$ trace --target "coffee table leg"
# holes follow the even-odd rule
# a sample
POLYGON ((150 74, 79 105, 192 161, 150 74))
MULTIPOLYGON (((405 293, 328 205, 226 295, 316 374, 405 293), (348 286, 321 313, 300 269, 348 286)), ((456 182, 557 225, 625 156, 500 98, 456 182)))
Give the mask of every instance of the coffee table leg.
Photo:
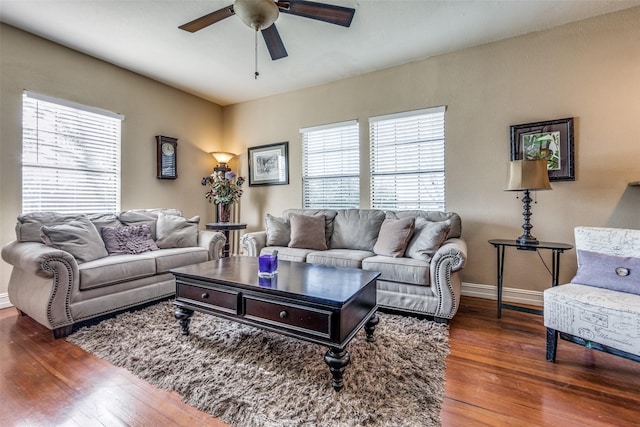
POLYGON ((365 325, 366 340, 367 342, 371 342, 375 341, 375 337, 373 335, 376 326, 379 322, 379 316, 376 314, 374 314, 365 325))
POLYGON ((195 311, 181 307, 178 307, 174 313, 175 318, 180 321, 182 335, 189 335, 189 326, 191 317, 195 311))
POLYGON ((343 379, 343 374, 350 361, 350 353, 345 349, 341 350, 336 348, 329 348, 324 357, 325 361, 329 367, 333 378, 332 379, 331 384, 335 391, 340 391, 343 387, 344 384, 343 379))

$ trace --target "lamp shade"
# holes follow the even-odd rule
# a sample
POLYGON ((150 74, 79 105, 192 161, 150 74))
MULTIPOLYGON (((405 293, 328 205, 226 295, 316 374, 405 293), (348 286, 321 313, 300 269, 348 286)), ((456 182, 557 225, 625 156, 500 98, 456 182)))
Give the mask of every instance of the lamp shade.
POLYGON ((543 159, 537 160, 517 160, 509 162, 509 174, 508 178, 507 191, 542 190, 551 190, 552 188, 549 181, 547 167, 547 160, 543 159))
POLYGON ((224 152, 211 152, 210 154, 220 163, 228 163, 232 158, 236 157, 236 155, 232 153, 224 152))

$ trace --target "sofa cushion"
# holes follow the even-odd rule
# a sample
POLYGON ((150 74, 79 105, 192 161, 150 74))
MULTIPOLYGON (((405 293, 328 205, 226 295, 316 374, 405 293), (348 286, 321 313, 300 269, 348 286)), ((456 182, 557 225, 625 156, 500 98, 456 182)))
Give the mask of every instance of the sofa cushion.
POLYGON ((48 245, 68 252, 74 256, 78 263, 82 263, 109 256, 108 253, 100 236, 96 228, 86 216, 82 216, 63 224, 53 225, 43 225, 40 230, 41 238, 44 243, 48 245))
POLYGON ((276 249, 278 252, 278 258, 284 261, 305 262, 308 254, 313 252, 316 250, 310 249, 290 248, 286 246, 272 246, 262 248, 259 255, 263 255, 272 254, 276 249))
POLYGON ((429 286, 430 282, 430 266, 428 262, 409 258, 396 258, 381 256, 376 256, 367 258, 362 261, 362 270, 377 271, 381 273, 380 280, 385 280, 412 284, 416 285, 429 286))
POLYGON ((149 228, 146 224, 136 226, 131 226, 119 225, 114 227, 106 226, 102 227, 102 236, 104 243, 109 255, 128 254, 137 254, 160 249, 151 238, 151 232, 149 228))
POLYGON ((291 226, 288 218, 279 217, 275 217, 267 213, 265 217, 266 245, 269 246, 288 246, 291 238, 291 226))
POLYGON ((414 232, 415 220, 414 216, 401 219, 385 219, 382 225, 375 245, 373 249, 376 254, 379 255, 394 257, 402 257, 414 232))
POLYGON ((157 274, 165 273, 172 269, 184 266, 208 261, 209 257, 207 248, 197 247, 179 248, 161 249, 150 254, 155 260, 157 274))
POLYGON ((162 209, 158 208, 156 209, 138 209, 121 212, 118 216, 119 220, 124 224, 129 225, 135 225, 146 224, 150 227, 152 234, 152 239, 157 240, 156 228, 156 224, 159 214, 169 215, 182 217, 182 211, 175 209, 162 209))
POLYGON ((102 227, 114 227, 123 225, 118 218, 117 214, 109 213, 95 213, 93 214, 87 214, 87 216, 91 222, 95 225, 98 232, 98 234, 102 236, 102 227))
POLYGON ((385 218, 385 212, 378 210, 356 209, 347 209, 338 211, 333 224, 333 232, 329 247, 332 249, 354 249, 359 250, 372 251, 377 240, 380 228, 385 218))
POLYGON ((321 250, 327 250, 326 240, 324 232, 325 228, 325 219, 323 215, 313 216, 291 214, 289 218, 291 226, 291 239, 288 246, 294 248, 299 248, 321 250))
POLYGON ((179 216, 160 213, 157 220, 156 243, 158 247, 163 249, 170 248, 193 247, 198 245, 198 226, 200 219, 199 215, 189 219, 179 216))
POLYGON ((147 214, 143 212, 135 211, 127 211, 119 214, 118 218, 124 225, 133 226, 146 225, 150 228, 151 232, 151 236, 154 241, 157 237, 156 232, 156 227, 157 217, 152 216, 147 214))
POLYGON ((318 252, 312 252, 307 255, 307 262, 310 263, 327 265, 336 267, 351 268, 361 268, 363 260, 376 255, 370 251, 343 249, 329 249, 329 250, 318 252))
POLYGON ((78 214, 62 214, 55 212, 34 212, 30 213, 22 214, 17 217, 16 232, 16 240, 19 242, 43 242, 39 231, 44 224, 48 226, 64 224, 74 220, 87 217, 86 215, 78 214))
POLYGON ((578 249, 578 269, 576 275, 571 281, 572 283, 608 289, 621 292, 637 294, 640 295, 640 258, 617 256, 610 255, 578 249))
POLYGON ((446 239, 450 229, 450 221, 435 222, 431 222, 423 218, 416 218, 414 234, 407 246, 406 255, 411 258, 429 262, 438 249, 446 239))
POLYGON ((386 211, 387 218, 402 218, 411 217, 422 218, 431 222, 435 222, 450 221, 451 226, 446 239, 455 238, 461 238, 462 229, 461 220, 458 214, 453 212, 432 211, 416 210, 407 210, 405 211, 386 211))
POLYGON ((288 209, 283 212, 283 216, 286 218, 289 218, 291 214, 305 215, 312 216, 316 216, 323 215, 325 219, 325 236, 328 247, 333 232, 334 226, 334 220, 338 212, 334 210, 322 209, 288 209))
POLYGON ((115 255, 99 259, 79 265, 80 281, 80 290, 87 290, 151 276, 156 275, 156 262, 150 251, 149 253, 133 255, 115 255))

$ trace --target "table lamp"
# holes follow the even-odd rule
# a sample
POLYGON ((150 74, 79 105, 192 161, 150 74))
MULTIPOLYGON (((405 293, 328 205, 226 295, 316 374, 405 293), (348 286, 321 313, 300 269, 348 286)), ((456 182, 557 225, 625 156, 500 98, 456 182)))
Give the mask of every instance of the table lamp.
POLYGON ((517 243, 522 245, 539 243, 537 239, 531 235, 532 226, 530 221, 531 217, 531 202, 530 191, 543 190, 551 190, 548 174, 547 165, 547 160, 543 159, 537 160, 517 160, 509 162, 509 172, 508 183, 506 191, 524 191, 524 195, 522 199, 524 223, 522 226, 524 233, 516 239, 517 243))

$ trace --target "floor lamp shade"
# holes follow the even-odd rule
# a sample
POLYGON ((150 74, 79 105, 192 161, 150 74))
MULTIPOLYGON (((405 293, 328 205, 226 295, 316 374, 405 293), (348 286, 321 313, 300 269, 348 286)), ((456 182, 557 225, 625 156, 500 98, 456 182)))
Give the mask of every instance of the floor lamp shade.
POLYGON ((532 215, 531 210, 531 202, 530 191, 537 190, 552 190, 548 177, 547 161, 543 159, 539 160, 519 160, 511 161, 509 165, 509 173, 506 191, 524 191, 523 202, 523 211, 524 223, 522 226, 524 232, 517 240, 518 243, 523 245, 540 243, 530 232, 533 227, 530 221, 532 215))

